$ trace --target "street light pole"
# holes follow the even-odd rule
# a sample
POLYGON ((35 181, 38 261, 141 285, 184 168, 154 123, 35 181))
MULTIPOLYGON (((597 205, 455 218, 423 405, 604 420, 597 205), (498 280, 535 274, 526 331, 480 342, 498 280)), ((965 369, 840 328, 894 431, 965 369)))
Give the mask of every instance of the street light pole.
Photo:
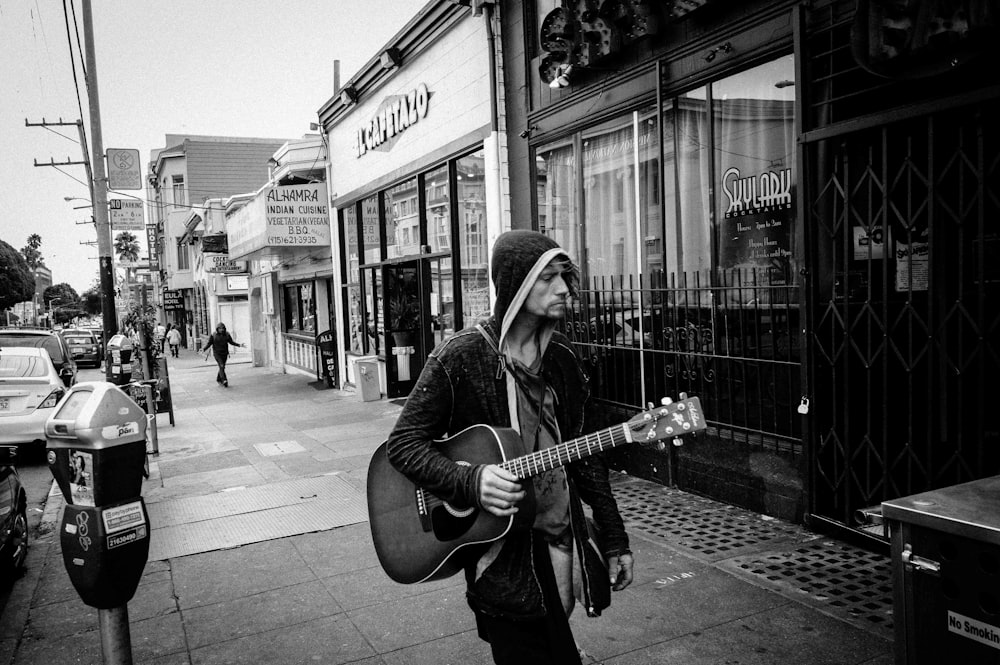
POLYGON ((105 346, 110 337, 118 333, 118 327, 114 297, 114 278, 112 260, 112 241, 107 199, 107 180, 104 161, 104 151, 102 135, 91 0, 82 0, 82 9, 87 63, 86 78, 88 92, 90 121, 91 128, 93 177, 91 188, 94 219, 97 233, 102 311, 103 331, 105 346))

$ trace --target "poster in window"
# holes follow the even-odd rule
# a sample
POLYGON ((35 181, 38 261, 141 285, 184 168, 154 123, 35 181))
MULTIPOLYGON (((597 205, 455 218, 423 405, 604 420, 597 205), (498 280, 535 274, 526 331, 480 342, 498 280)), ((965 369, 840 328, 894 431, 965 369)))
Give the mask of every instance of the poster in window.
POLYGON ((724 173, 721 185, 724 196, 719 242, 720 267, 728 269, 755 269, 769 271, 772 284, 786 283, 789 278, 788 267, 791 255, 791 236, 790 231, 794 213, 792 191, 792 172, 790 168, 763 171, 758 173, 747 173, 736 167, 730 167, 724 173))

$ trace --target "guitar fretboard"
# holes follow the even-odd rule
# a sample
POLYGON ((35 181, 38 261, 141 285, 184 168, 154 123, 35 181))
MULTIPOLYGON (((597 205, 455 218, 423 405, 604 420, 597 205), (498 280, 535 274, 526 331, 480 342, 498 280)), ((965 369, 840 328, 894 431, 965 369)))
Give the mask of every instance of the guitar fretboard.
POLYGON ((522 479, 537 475, 564 465, 624 444, 631 440, 626 425, 622 424, 526 455, 509 460, 499 465, 522 479))

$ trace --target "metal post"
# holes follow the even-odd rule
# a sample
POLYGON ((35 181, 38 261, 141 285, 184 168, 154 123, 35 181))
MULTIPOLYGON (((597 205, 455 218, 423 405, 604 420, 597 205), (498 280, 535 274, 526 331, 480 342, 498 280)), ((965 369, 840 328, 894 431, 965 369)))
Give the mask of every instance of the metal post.
POLYGON ((145 395, 146 403, 148 440, 151 444, 153 454, 159 454, 158 443, 158 436, 156 414, 155 393, 151 382, 143 382, 142 384, 145 395))
POLYGON ((105 346, 110 338, 119 331, 114 296, 114 278, 112 262, 112 242, 107 197, 107 180, 104 161, 104 153, 99 100, 91 0, 82 0, 82 10, 84 29, 86 61, 86 80, 88 93, 91 130, 93 179, 91 188, 94 219, 97 233, 103 328, 105 346))
POLYGON ((99 609, 99 628, 104 665, 133 665, 127 605, 123 605, 109 609, 99 609))

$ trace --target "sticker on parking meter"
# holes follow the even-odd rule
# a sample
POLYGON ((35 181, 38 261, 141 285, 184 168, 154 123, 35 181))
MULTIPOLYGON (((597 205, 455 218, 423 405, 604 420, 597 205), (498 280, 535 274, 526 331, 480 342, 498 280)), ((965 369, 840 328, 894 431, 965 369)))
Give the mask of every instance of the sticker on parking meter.
POLYGON ((139 427, 137 421, 132 421, 118 425, 113 425, 102 428, 102 435, 106 440, 115 439, 139 433, 139 427))
POLYGON ((93 467, 93 457, 91 453, 77 450, 73 450, 70 455, 70 496, 72 504, 82 506, 94 506, 94 496, 91 486, 91 471, 93 467))
POLYGON ((144 526, 146 522, 143 513, 141 503, 137 501, 102 510, 102 517, 104 522, 105 532, 109 534, 139 526, 144 526))
POLYGON ((145 526, 141 526, 118 533, 107 536, 107 549, 113 549, 122 546, 144 539, 147 534, 147 530, 145 526))

